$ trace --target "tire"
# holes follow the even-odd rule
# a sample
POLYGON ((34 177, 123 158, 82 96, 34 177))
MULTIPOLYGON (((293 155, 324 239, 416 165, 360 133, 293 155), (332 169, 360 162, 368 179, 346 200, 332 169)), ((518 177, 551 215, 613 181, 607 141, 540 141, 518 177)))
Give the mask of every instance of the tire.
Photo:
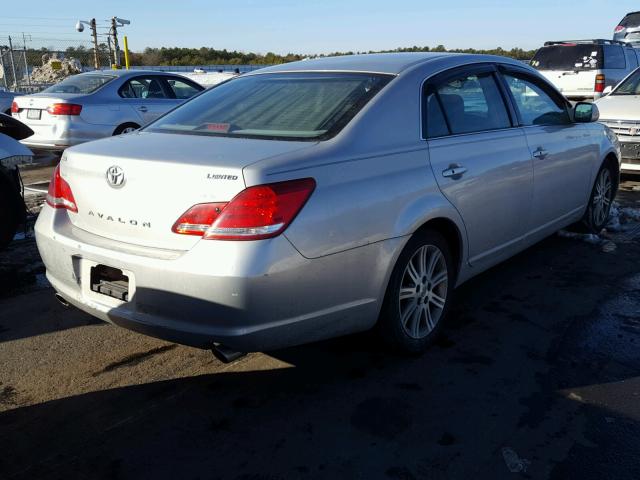
POLYGON ((598 233, 605 227, 608 222, 611 206, 615 196, 616 183, 614 179, 616 174, 609 165, 604 164, 599 171, 596 177, 590 198, 588 207, 581 222, 593 233, 598 233))
POLYGON ((129 133, 130 133, 140 128, 140 126, 134 123, 124 123, 116 128, 113 134, 113 136, 129 133))
POLYGON ((419 354, 425 351, 437 338, 447 314, 452 297, 456 274, 454 261, 448 244, 442 235, 432 230, 426 230, 415 235, 404 248, 392 272, 378 323, 378 331, 383 341, 393 350, 407 354, 419 354))
POLYGON ((16 233, 20 220, 21 216, 18 210, 18 204, 12 189, 7 189, 6 182, 0 181, 0 205, 4 205, 0 210, 0 250, 5 249, 13 239, 16 233))

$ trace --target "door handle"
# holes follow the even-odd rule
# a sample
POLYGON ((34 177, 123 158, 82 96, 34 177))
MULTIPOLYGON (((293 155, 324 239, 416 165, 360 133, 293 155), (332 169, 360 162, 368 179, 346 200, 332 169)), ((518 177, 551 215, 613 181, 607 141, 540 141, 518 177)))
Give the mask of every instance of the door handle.
POLYGON ((139 111, 143 112, 147 112, 148 110, 146 106, 141 106, 137 109, 139 109, 139 111))
POLYGON ((467 172, 466 168, 460 165, 456 164, 452 164, 446 169, 442 171, 443 177, 450 178, 456 180, 462 177, 463 174, 467 172))
POLYGON ((548 155, 548 152, 541 147, 540 147, 533 153, 533 157, 534 157, 540 160, 544 160, 548 155))

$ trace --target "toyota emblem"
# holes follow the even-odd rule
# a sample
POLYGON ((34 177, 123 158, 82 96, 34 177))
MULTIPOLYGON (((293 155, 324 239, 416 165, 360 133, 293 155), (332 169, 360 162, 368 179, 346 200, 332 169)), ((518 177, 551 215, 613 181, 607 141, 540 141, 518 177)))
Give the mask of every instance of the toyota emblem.
POLYGON ((122 168, 118 166, 112 166, 107 169, 106 176, 107 183, 114 188, 118 188, 122 187, 125 183, 125 177, 124 172, 122 168))

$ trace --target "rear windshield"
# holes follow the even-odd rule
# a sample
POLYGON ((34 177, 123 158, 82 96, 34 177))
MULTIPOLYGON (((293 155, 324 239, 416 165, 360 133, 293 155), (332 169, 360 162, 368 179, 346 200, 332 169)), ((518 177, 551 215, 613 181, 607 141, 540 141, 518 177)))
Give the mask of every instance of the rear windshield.
POLYGON ((640 95, 640 69, 636 69, 635 71, 622 82, 612 91, 611 95, 640 95))
POLYGON ((350 120, 393 77, 388 75, 349 73, 275 73, 239 77, 209 90, 151 124, 148 131, 210 135, 300 140, 329 138, 339 132, 350 120))
POLYGON ((88 94, 95 91, 116 77, 112 75, 88 74, 79 74, 67 78, 56 84, 43 90, 43 93, 71 93, 88 94))
POLYGON ((635 27, 640 26, 640 12, 636 13, 634 13, 626 15, 620 23, 619 25, 620 25, 626 28, 627 27, 635 27))
POLYGON ((602 46, 591 44, 563 44, 557 45, 546 46, 538 50, 531 61, 531 65, 538 70, 558 70, 563 71, 590 70, 602 68, 602 46))

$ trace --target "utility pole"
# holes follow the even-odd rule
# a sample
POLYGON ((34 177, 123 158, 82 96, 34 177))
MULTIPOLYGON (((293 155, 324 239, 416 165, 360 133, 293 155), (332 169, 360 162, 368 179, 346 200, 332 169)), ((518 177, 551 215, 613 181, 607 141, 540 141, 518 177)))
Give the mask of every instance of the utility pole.
POLYGON ((120 53, 117 35, 117 17, 112 17, 111 22, 111 32, 113 36, 114 48, 114 63, 118 69, 120 66, 120 53))
POLYGON ((97 71, 100 67, 98 52, 97 27, 95 17, 90 20, 90 27, 92 31, 93 42, 94 46, 94 67, 97 71))
MULTIPOLYGON (((30 74, 27 60, 27 56, 26 37, 23 31, 22 35, 23 39, 24 60, 25 70, 25 74, 26 74, 29 87, 31 87, 31 85, 30 74)), ((31 41, 31 37, 29 34, 30 39, 31 41)))
POLYGON ((9 45, 9 49, 11 65, 12 69, 13 77, 14 88, 17 87, 17 77, 14 60, 12 42, 11 36, 8 36, 9 45))

